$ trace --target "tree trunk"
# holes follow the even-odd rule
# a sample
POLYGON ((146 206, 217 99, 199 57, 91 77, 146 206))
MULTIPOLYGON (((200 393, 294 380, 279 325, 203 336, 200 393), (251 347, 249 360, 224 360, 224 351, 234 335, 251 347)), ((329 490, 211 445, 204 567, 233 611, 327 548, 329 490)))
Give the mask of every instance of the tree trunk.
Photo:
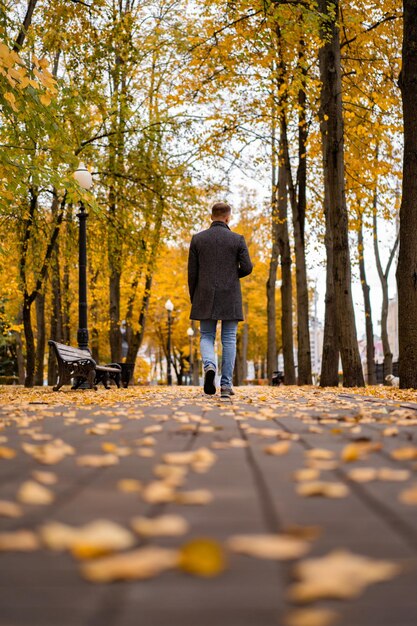
POLYGON ((367 383, 370 385, 376 385, 375 359, 374 336, 372 317, 370 294, 370 287, 367 281, 365 267, 363 233, 363 216, 361 212, 359 218, 358 241, 358 251, 360 278, 363 293, 365 314, 366 342, 367 366, 367 383))
POLYGON ((248 311, 248 303, 244 301, 244 313, 245 321, 243 322, 242 335, 242 356, 241 354, 242 362, 242 383, 247 379, 248 373, 247 363, 248 349, 248 339, 249 329, 247 321, 248 311))
POLYGON ((329 211, 328 194, 325 188, 325 199, 324 203, 325 209, 326 231, 325 235, 326 257, 326 285, 325 308, 325 318, 323 344, 322 362, 320 378, 320 387, 334 386, 338 387, 339 381, 339 359, 338 338, 336 322, 335 297, 333 275, 333 238, 331 228, 329 223, 330 219, 329 211))
POLYGON ((339 0, 319 0, 319 10, 327 17, 322 29, 326 43, 321 47, 319 52, 321 87, 321 107, 320 111, 323 152, 323 164, 325 185, 328 193, 330 219, 325 226, 330 226, 333 242, 333 276, 335 311, 335 320, 338 333, 338 340, 343 370, 343 383, 345 387, 364 386, 364 381, 357 339, 351 287, 351 276, 348 231, 348 219, 345 196, 344 175, 344 135, 342 107, 342 89, 339 30, 337 25, 339 10, 339 0))
MULTIPOLYGON (((63 341, 62 301, 62 295, 60 275, 59 252, 58 246, 53 254, 51 268, 51 305, 50 338, 55 341, 59 342, 63 341)), ((57 380, 57 367, 56 358, 54 352, 50 349, 48 360, 48 385, 51 386, 55 385, 57 380)))
POLYGON ((23 306, 23 322, 25 339, 26 353, 26 366, 25 387, 33 387, 34 382, 35 362, 35 344, 31 316, 31 305, 32 303, 29 298, 27 292, 25 292, 23 306))
POLYGON ((378 274, 380 280, 382 292, 381 321, 381 336, 383 347, 384 356, 383 371, 383 378, 385 384, 385 377, 393 374, 393 356, 390 345, 388 331, 388 319, 389 301, 388 280, 389 274, 399 241, 398 236, 390 253, 387 265, 384 272, 382 265, 379 248, 378 235, 377 204, 377 193, 376 190, 374 195, 373 218, 373 232, 374 250, 375 258, 378 274))
POLYGON ((97 362, 100 362, 99 355, 99 332, 97 327, 98 325, 98 302, 96 292, 96 284, 99 274, 99 270, 97 270, 91 278, 90 290, 91 298, 91 304, 90 311, 92 327, 91 338, 91 350, 93 359, 97 362))
POLYGON ((64 263, 63 273, 62 290, 62 341, 67 344, 71 344, 71 335, 70 312, 71 297, 70 288, 70 275, 69 262, 68 258, 65 258, 64 263))
POLYGON ((306 153, 307 129, 305 115, 306 96, 304 89, 300 89, 298 96, 300 110, 299 117, 299 135, 298 144, 299 162, 297 176, 298 197, 293 183, 289 150, 285 112, 282 113, 281 130, 284 160, 287 171, 287 181, 289 188, 290 202, 292 211, 296 273, 297 323, 298 385, 312 385, 310 336, 309 329, 309 305, 304 236, 306 205, 306 153))
POLYGON ((267 304, 267 376, 270 384, 272 384, 272 376, 277 367, 276 316, 276 284, 279 255, 279 223, 278 208, 277 167, 277 162, 275 128, 275 111, 273 107, 272 113, 273 119, 271 149, 271 158, 272 162, 271 173, 271 185, 272 189, 271 198, 271 242, 272 244, 268 278, 266 286, 267 304))
MULTIPOLYGON (((22 340, 22 336, 21 332, 17 331, 12 331, 15 338, 16 352, 17 363, 18 371, 18 381, 19 385, 24 385, 25 379, 25 362, 24 358, 22 340)), ((23 307, 20 307, 19 312, 16 319, 16 324, 18 325, 22 324, 23 320, 23 307)))
POLYGON ((243 372, 243 367, 242 369, 243 362, 242 337, 242 333, 238 333, 237 337, 236 348, 236 358, 233 376, 233 382, 234 386, 238 386, 242 385, 244 379, 243 372))
POLYGON ((278 222, 277 226, 281 268, 281 324, 282 346, 284 365, 284 379, 286 385, 294 385, 296 381, 294 358, 293 327, 292 278, 291 264, 292 266, 290 243, 289 243, 288 220, 287 172, 284 164, 280 162, 278 170, 278 222))
POLYGON ((400 77, 404 119, 404 144, 402 198, 400 213, 400 243, 397 276, 399 310, 398 318, 399 326, 399 375, 401 388, 417 388, 417 228, 417 111, 416 107, 417 97, 417 5, 415 0, 403 0, 404 14, 404 33, 402 53, 402 69, 400 77))
POLYGON ((26 37, 27 33, 32 21, 32 16, 38 0, 29 0, 25 16, 24 21, 17 37, 14 44, 13 49, 15 52, 19 52, 22 47, 26 37))
POLYGON ((45 295, 42 293, 38 293, 35 300, 36 314, 36 323, 37 329, 36 346, 35 369, 34 384, 38 386, 43 386, 44 378, 45 339, 46 337, 45 326, 45 295))

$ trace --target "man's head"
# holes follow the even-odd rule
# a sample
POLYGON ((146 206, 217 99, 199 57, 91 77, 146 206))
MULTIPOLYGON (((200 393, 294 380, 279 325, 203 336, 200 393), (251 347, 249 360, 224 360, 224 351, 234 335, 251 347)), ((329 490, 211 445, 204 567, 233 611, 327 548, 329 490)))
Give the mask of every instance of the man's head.
POLYGON ((213 205, 211 211, 211 217, 212 221, 221 221, 227 224, 230 222, 231 214, 231 207, 226 203, 222 202, 218 202, 213 205))

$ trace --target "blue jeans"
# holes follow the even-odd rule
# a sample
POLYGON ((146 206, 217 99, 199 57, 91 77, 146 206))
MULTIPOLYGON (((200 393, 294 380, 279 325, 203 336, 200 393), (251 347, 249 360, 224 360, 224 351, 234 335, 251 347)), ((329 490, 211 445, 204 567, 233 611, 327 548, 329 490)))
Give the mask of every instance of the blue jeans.
MULTIPOLYGON (((221 387, 232 387, 233 373, 236 355, 236 338, 238 321, 232 320, 222 320, 221 334, 222 348, 221 387)), ((200 320, 200 346, 201 354, 205 371, 210 368, 216 369, 216 360, 214 347, 216 332, 217 320, 200 320)))

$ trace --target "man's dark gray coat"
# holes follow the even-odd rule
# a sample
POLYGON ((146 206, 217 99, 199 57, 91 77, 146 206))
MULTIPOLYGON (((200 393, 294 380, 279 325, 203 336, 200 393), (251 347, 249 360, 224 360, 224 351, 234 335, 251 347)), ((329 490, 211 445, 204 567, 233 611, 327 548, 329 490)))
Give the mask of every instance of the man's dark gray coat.
POLYGON ((250 274, 253 267, 244 237, 231 231, 226 223, 219 221, 213 221, 210 228, 193 236, 191 241, 188 262, 188 281, 190 297, 192 304, 190 318, 196 320, 213 319, 218 320, 243 320, 242 297, 239 279, 250 274))

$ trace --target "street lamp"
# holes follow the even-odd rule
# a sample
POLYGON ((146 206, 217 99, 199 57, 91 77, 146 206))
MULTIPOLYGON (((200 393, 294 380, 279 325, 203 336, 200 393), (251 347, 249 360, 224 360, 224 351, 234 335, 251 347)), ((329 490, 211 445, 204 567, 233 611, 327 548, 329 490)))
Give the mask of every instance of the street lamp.
MULTIPOLYGON (((80 349, 88 349, 88 344, 89 340, 87 322, 87 243, 86 222, 88 215, 85 210, 84 204, 80 200, 80 210, 77 216, 79 219, 79 292, 78 296, 79 302, 79 321, 77 335, 77 341, 80 349)), ((78 168, 74 173, 74 178, 81 188, 88 191, 92 186, 93 182, 91 174, 81 161, 78 168)))
POLYGON ((165 304, 165 307, 167 311, 168 317, 168 330, 167 353, 167 382, 168 386, 172 386, 171 362, 171 337, 172 315, 172 311, 174 310, 174 306, 170 299, 168 299, 165 304))
POLYGON ((194 367, 193 352, 193 343, 194 331, 192 327, 190 326, 187 330, 187 334, 189 338, 190 342, 190 366, 189 370, 190 384, 191 386, 193 383, 193 371, 194 367))

